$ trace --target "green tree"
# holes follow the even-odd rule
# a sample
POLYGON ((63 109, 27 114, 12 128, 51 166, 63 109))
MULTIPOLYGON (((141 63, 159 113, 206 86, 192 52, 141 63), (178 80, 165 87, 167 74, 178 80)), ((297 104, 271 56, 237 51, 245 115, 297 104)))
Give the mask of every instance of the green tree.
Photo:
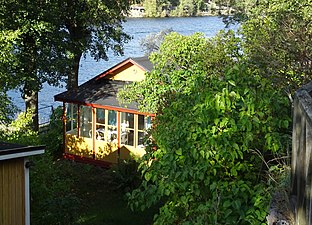
POLYGON ((2 59, 0 65, 1 84, 9 89, 20 88, 22 96, 25 101, 27 111, 33 111, 33 129, 38 130, 38 93, 41 89, 44 82, 55 85, 59 84, 63 74, 56 70, 62 59, 61 55, 57 49, 56 38, 54 35, 56 28, 53 23, 53 16, 52 12, 53 4, 49 1, 44 2, 40 1, 23 1, 9 0, 2 3, 0 7, 0 26, 2 31, 0 41, 2 59))
POLYGON ((227 23, 238 22, 241 24, 241 34, 244 41, 242 47, 244 52, 251 62, 250 63, 258 68, 262 76, 271 78, 273 82, 277 87, 282 88, 287 92, 290 98, 293 93, 297 88, 311 79, 312 70, 311 69, 311 48, 312 46, 310 41, 312 32, 311 25, 312 13, 311 15, 312 3, 308 0, 299 1, 293 0, 288 1, 270 0, 261 1, 257 0, 244 1, 238 0, 234 1, 220 0, 216 3, 223 5, 227 1, 235 10, 234 15, 226 16, 224 18, 227 23))
POLYGON ((239 39, 235 37, 234 32, 230 31, 227 33, 222 33, 214 39, 206 39, 203 34, 197 33, 191 36, 186 36, 173 32, 164 37, 164 41, 160 47, 159 51, 155 52, 150 55, 150 59, 154 65, 154 70, 146 74, 146 78, 144 82, 136 82, 128 86, 125 90, 118 93, 120 99, 125 103, 129 103, 133 101, 138 102, 141 111, 155 112, 159 112, 166 107, 166 103, 167 97, 174 93, 187 93, 194 83, 197 77, 204 77, 212 75, 223 77, 222 76, 225 71, 225 65, 232 66, 239 60, 240 53, 239 48, 239 39))
POLYGON ((7 96, 6 91, 2 90, 0 90, 0 99, 1 97, 0 106, 0 126, 5 126, 13 120, 14 116, 17 111, 16 107, 13 104, 10 98, 7 96))
POLYGON ((110 0, 91 1, 79 0, 69 0, 63 1, 59 0, 57 3, 56 14, 59 31, 57 35, 62 36, 62 42, 58 43, 64 45, 63 54, 66 54, 67 72, 68 74, 67 89, 72 90, 78 88, 78 73, 80 60, 83 54, 90 53, 93 58, 97 60, 101 59, 108 60, 108 50, 111 49, 116 54, 123 54, 123 50, 122 45, 131 38, 124 32, 121 23, 125 21, 125 16, 130 6, 130 2, 124 0, 120 1, 110 0))
POLYGON ((31 109, 33 113, 34 129, 38 131, 38 92, 42 89, 42 84, 46 82, 51 85, 58 85, 67 77, 67 86, 70 91, 78 87, 78 75, 79 63, 82 55, 88 52, 96 59, 108 59, 107 53, 108 49, 112 49, 115 54, 123 54, 122 44, 128 40, 129 36, 124 33, 121 26, 127 12, 129 4, 129 1, 86 1, 82 0, 68 1, 40 1, 42 0, 28 1, 9 0, 0 5, 0 25, 1 31, 0 46, 5 47, 1 49, 1 58, 5 58, 0 64, 1 82, 8 87, 13 88, 19 87, 22 92, 22 96, 26 104, 26 110, 31 109))
POLYGON ((242 32, 244 40, 244 52, 251 61, 260 70, 263 77, 271 77, 274 82, 277 86, 285 89, 290 94, 301 85, 311 80, 312 70, 312 54, 312 43, 311 45, 312 31, 311 25, 312 17, 312 2, 308 0, 298 1, 294 0, 286 1, 271 0, 269 1, 259 1, 256 7, 251 10, 247 20, 242 23, 242 32))
POLYGON ((140 165, 140 170, 144 179, 140 187, 129 195, 130 205, 134 208, 144 209, 160 202, 161 206, 159 213, 155 218, 154 224, 265 224, 265 219, 269 197, 266 172, 262 165, 262 159, 257 153, 269 158, 274 154, 283 152, 288 142, 289 109, 287 97, 279 90, 270 85, 270 80, 262 78, 257 71, 248 67, 240 54, 240 43, 233 33, 220 33, 216 38, 206 39, 199 34, 187 37, 174 33, 167 36, 158 53, 152 54, 151 58, 154 64, 154 70, 148 74, 143 82, 134 84, 125 89, 120 95, 129 100, 137 100, 142 110, 156 112, 155 126, 151 132, 151 139, 140 165))
POLYGON ((11 54, 12 42, 15 38, 17 34, 12 32, 7 32, 2 30, 0 36, 0 78, 1 76, 0 83, 0 99, 1 97, 0 106, 0 126, 4 126, 12 120, 16 112, 16 108, 13 104, 10 99, 7 95, 7 91, 8 91, 10 87, 9 86, 10 82, 8 82, 10 78, 10 76, 8 76, 7 69, 4 65, 8 63, 8 61, 12 58, 11 54))
POLYGON ((145 9, 146 13, 146 16, 149 17, 159 17, 160 15, 160 13, 158 9, 159 5, 157 0, 144 0, 143 5, 145 9))

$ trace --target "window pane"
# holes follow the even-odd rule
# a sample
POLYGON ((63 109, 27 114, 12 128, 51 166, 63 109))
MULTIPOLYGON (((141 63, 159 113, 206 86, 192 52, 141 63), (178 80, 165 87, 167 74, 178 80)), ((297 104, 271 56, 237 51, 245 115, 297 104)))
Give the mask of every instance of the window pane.
POLYGON ((105 109, 97 108, 96 109, 96 123, 105 124, 105 109))
POLYGON ((96 131, 95 138, 98 140, 105 140, 105 125, 96 125, 96 131))
POLYGON ((120 118, 121 116, 121 130, 122 132, 127 130, 125 129, 129 127, 129 123, 127 121, 127 113, 122 112, 120 118))
POLYGON ((134 114, 122 112, 121 115, 121 144, 129 145, 134 146, 134 114))
POLYGON ((127 143, 128 141, 127 145, 135 146, 134 145, 134 131, 133 130, 129 130, 128 133, 128 138, 127 143))
POLYGON ((140 130, 144 130, 145 126, 144 127, 145 122, 144 124, 145 120, 144 122, 144 116, 142 115, 138 115, 138 129, 140 130))
POLYGON ((81 106, 80 111, 80 136, 85 137, 92 137, 92 111, 91 107, 85 106, 81 106))
POLYGON ((134 146, 134 131, 132 130, 128 130, 125 132, 121 132, 120 141, 121 144, 125 145, 129 145, 134 146))
POLYGON ((68 131, 68 133, 76 134, 74 133, 77 132, 77 108, 78 108, 76 104, 67 104, 66 111, 66 131, 68 131))
POLYGON ((145 129, 150 129, 152 126, 152 120, 151 116, 146 116, 145 119, 145 129))
POLYGON ((121 115, 121 123, 127 124, 127 128, 131 128, 134 129, 134 114, 130 113, 128 113, 122 112, 121 115))
POLYGON ((132 130, 128 130, 124 132, 121 132, 121 144, 127 145, 134 146, 134 131, 132 130))
POLYGON ((144 141, 144 136, 145 136, 144 132, 138 132, 138 145, 143 145, 144 141))
POLYGON ((117 112, 112 110, 109 110, 108 113, 108 125, 116 126, 117 124, 117 112))
POLYGON ((121 144, 129 145, 128 144, 128 131, 122 131, 121 134, 121 144))

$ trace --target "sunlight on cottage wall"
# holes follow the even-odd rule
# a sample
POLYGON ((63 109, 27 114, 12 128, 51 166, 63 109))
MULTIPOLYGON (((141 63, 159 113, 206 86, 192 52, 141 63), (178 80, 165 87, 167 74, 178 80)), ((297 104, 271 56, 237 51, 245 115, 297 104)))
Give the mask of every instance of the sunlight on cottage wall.
POLYGON ((116 163, 118 158, 118 147, 117 143, 108 142, 100 140, 96 140, 95 143, 95 159, 100 160, 106 161, 107 162, 116 163))
POLYGON ((90 138, 85 138, 81 137, 79 138, 74 135, 66 134, 66 142, 65 153, 73 154, 79 156, 83 157, 92 158, 93 154, 93 150, 92 152, 93 146, 92 139, 90 138))
POLYGON ((128 68, 126 66, 121 68, 120 68, 113 73, 115 74, 109 75, 107 77, 108 79, 126 81, 142 81, 145 77, 145 71, 141 68, 136 65, 134 65, 128 66, 127 64, 128 68))

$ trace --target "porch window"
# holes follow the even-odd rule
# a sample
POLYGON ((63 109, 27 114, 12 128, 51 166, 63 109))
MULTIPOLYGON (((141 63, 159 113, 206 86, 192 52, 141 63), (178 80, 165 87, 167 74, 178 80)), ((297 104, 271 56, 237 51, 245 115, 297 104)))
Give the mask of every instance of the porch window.
POLYGON ((76 104, 74 104, 68 103, 66 109, 66 133, 71 134, 77 135, 77 122, 78 108, 76 104))
POLYGON ((130 113, 122 112, 121 115, 121 144, 130 145, 130 146, 134 146, 134 114, 130 113))
POLYGON ((133 146, 143 147, 144 141, 144 137, 146 133, 146 130, 150 128, 152 123, 151 121, 151 117, 142 115, 138 115, 130 113, 122 112, 121 115, 121 144, 133 146))
POLYGON ((98 140, 105 140, 105 109, 97 108, 96 109, 96 134, 95 138, 98 140))
POLYGON ((96 108, 96 134, 95 138, 98 140, 102 140, 110 142, 117 142, 117 112, 113 110, 107 110, 99 108, 96 108))
POLYGON ((90 138, 92 133, 92 108, 88 106, 80 106, 80 136, 82 137, 86 137, 90 138))
POLYGON ((111 110, 107 110, 108 116, 107 136, 107 140, 110 142, 117 142, 117 111, 111 110))
POLYGON ((138 146, 140 147, 144 147, 144 136, 146 135, 146 131, 150 128, 151 128, 152 124, 151 118, 150 116, 138 115, 138 146))

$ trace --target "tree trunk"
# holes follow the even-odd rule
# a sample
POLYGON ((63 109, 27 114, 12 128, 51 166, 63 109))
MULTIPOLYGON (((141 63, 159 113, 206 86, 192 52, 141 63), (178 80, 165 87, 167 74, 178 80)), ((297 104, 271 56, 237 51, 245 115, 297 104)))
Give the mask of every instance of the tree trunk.
POLYGON ((24 66, 25 72, 25 77, 26 77, 23 89, 23 98, 25 102, 26 112, 32 111, 32 129, 35 131, 39 131, 39 126, 38 103, 38 94, 40 82, 37 76, 37 62, 38 52, 35 39, 31 33, 26 33, 24 39, 25 44, 24 49, 25 52, 23 56, 25 61, 27 61, 24 66))
POLYGON ((25 103, 26 107, 26 111, 27 113, 30 109, 32 112, 32 129, 35 131, 39 131, 39 120, 38 103, 38 92, 36 91, 26 90, 25 91, 26 87, 24 87, 24 92, 25 94, 23 96, 25 103))
POLYGON ((73 91, 72 90, 76 91, 78 87, 78 76, 80 60, 82 55, 82 53, 76 53, 73 59, 73 61, 72 72, 71 70, 68 76, 67 86, 67 90, 69 91, 73 91))

